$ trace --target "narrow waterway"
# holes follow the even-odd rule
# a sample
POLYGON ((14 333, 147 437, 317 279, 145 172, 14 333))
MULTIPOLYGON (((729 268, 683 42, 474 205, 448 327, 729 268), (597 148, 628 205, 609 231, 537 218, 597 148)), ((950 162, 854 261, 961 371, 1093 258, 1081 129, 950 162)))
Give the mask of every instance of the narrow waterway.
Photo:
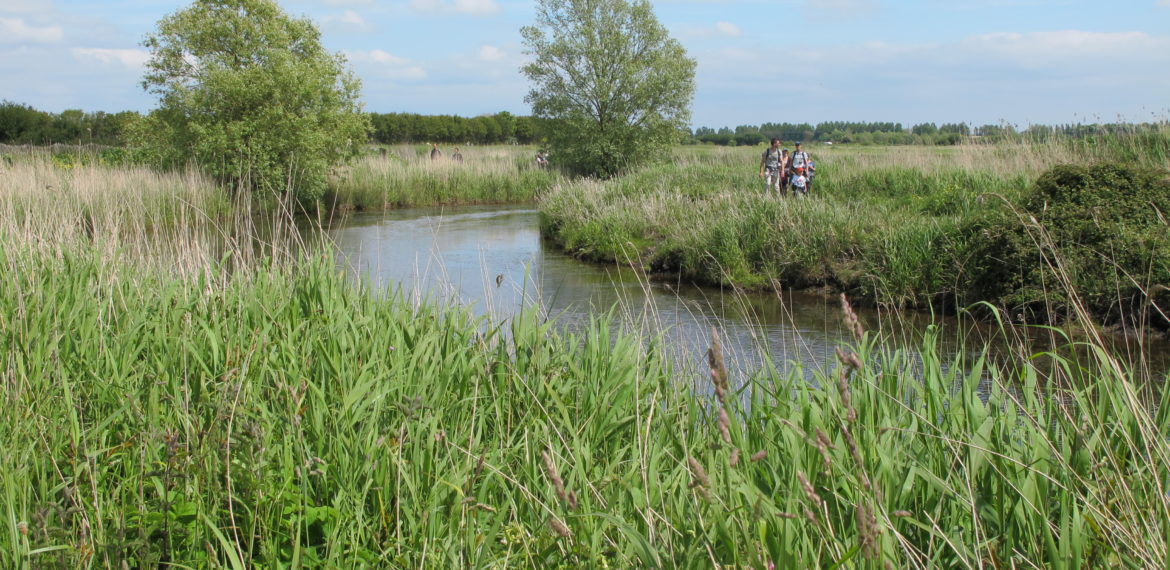
MULTIPOLYGON (((585 263, 565 255, 540 238, 538 211, 528 206, 471 206, 463 207, 405 209, 373 214, 355 214, 326 230, 336 247, 338 266, 376 291, 397 290, 411 300, 464 305, 493 322, 505 321, 523 309, 537 309, 565 330, 575 330, 597 314, 612 312, 615 323, 653 338, 660 334, 676 365, 700 378, 713 327, 720 332, 729 364, 737 376, 754 372, 771 362, 783 375, 795 371, 806 375, 835 361, 835 349, 851 342, 837 297, 795 292, 779 294, 748 294, 646 278, 628 267, 585 263)), ((1042 334, 1022 342, 988 341, 993 332, 988 326, 960 319, 913 312, 890 313, 862 308, 857 310, 866 329, 879 332, 885 349, 903 350, 914 359, 927 326, 934 326, 945 362, 960 352, 972 355, 989 348, 1005 359, 1018 360, 1048 349, 1042 334)), ((1145 366, 1161 377, 1167 369, 1167 346, 1136 346, 1128 339, 1117 339, 1117 351, 1130 365, 1145 366)))
MULTIPOLYGON (((531 207, 492 207, 426 208, 354 215, 328 231, 338 250, 338 265, 377 291, 397 288, 410 299, 462 304, 496 322, 509 318, 521 309, 536 307, 560 326, 572 331, 594 315, 612 310, 617 323, 653 336, 660 333, 679 366, 697 368, 703 364, 713 326, 720 332, 729 363, 741 373, 755 371, 769 360, 785 373, 797 367, 809 372, 835 360, 835 348, 851 341, 843 323, 839 301, 834 297, 801 293, 747 294, 649 279, 626 267, 590 264, 568 257, 540 239, 538 211, 531 207)), ((860 310, 864 324, 912 350, 919 345, 923 329, 932 322, 948 332, 942 336, 950 352, 965 350, 959 342, 960 322, 953 319, 933 319, 921 314, 892 316, 875 311, 860 310)))

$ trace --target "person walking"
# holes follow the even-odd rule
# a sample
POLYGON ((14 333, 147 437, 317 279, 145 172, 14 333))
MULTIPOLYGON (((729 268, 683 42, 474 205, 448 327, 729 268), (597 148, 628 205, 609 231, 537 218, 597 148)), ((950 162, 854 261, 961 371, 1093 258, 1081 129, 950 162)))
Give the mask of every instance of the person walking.
POLYGON ((807 196, 808 192, 807 185, 807 180, 804 167, 799 167, 794 169, 794 174, 791 182, 793 194, 795 196, 807 196))
POLYGON ((430 153, 430 157, 432 161, 438 161, 442 156, 442 151, 438 148, 437 143, 432 143, 432 149, 430 153))
POLYGON ((781 193, 786 195, 789 189, 792 172, 790 167, 791 161, 790 150, 785 147, 782 151, 781 182, 781 193))
POLYGON ((463 156, 460 151, 460 148, 456 147, 452 156, 453 160, 459 163, 463 163, 463 156))
POLYGON ((795 151, 791 154, 790 167, 794 169, 799 168, 807 168, 811 160, 810 155, 802 149, 802 142, 795 142, 795 151))
POLYGON ((761 157, 760 164, 760 177, 765 179, 766 187, 766 192, 774 190, 778 196, 782 196, 781 175, 784 167, 782 151, 780 147, 781 141, 777 138, 772 138, 770 147, 766 148, 761 157))

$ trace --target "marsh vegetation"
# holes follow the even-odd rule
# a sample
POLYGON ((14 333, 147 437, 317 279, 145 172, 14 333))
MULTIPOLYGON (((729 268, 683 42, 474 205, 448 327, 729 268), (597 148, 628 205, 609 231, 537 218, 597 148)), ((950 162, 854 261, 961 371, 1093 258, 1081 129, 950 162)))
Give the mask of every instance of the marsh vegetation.
MULTIPOLYGON (((698 374, 662 356, 655 335, 629 334, 603 314, 573 333, 533 312, 494 323, 465 310, 368 290, 337 271, 323 244, 280 245, 293 236, 292 207, 251 212, 203 177, 79 161, 69 168, 33 156, 14 161, 0 179, 0 322, 4 326, 0 418, 0 566, 380 567, 712 567, 1153 567, 1169 557, 1170 410, 1158 375, 1118 360, 1092 326, 1067 341, 1085 348, 1086 359, 1025 352, 1010 360, 944 353, 929 330, 912 357, 840 302, 850 338, 812 377, 767 362, 741 382, 730 382, 719 333, 712 334, 698 374), (255 235, 256 216, 270 217, 286 236, 255 235)), ((624 261, 738 287, 841 283, 868 303, 916 305, 961 282, 935 247, 969 219, 1013 210, 1044 171, 1082 156, 1075 147, 818 150, 817 196, 801 202, 764 197, 750 156, 707 147, 678 150, 669 163, 604 182, 566 179, 528 165, 531 149, 464 149, 465 164, 432 164, 404 146, 391 157, 373 153, 331 181, 336 203, 371 209, 437 200, 467 203, 537 199, 548 232, 581 256, 624 261)), ((1045 292, 1065 292, 1064 308, 1093 323, 1089 305, 1076 301, 1077 281, 1056 274, 1045 292)), ((1016 330, 1008 313, 998 322, 1007 336, 1016 330)), ((1136 163, 1159 167, 1154 154, 1139 154, 1136 163)))

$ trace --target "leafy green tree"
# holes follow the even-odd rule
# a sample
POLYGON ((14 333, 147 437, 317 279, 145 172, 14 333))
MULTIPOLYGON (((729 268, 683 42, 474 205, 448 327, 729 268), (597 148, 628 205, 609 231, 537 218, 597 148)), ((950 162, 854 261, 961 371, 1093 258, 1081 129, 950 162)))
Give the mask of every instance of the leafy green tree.
POLYGON ((160 96, 160 107, 143 120, 138 135, 147 155, 162 166, 179 166, 192 161, 235 189, 278 194, 292 188, 301 200, 312 201, 323 193, 329 168, 355 155, 368 138, 369 120, 358 102, 360 83, 350 72, 343 57, 326 51, 321 45, 319 31, 310 20, 290 18, 273 0, 195 0, 190 6, 160 20, 157 31, 147 37, 143 44, 151 53, 143 83, 144 89, 160 96))
POLYGON ((526 98, 536 118, 552 120, 556 126, 548 131, 550 147, 558 163, 580 174, 608 177, 656 155, 677 141, 689 121, 696 63, 658 21, 649 2, 641 0, 537 0, 535 25, 521 28, 526 51, 534 60, 521 69, 533 85, 526 98))

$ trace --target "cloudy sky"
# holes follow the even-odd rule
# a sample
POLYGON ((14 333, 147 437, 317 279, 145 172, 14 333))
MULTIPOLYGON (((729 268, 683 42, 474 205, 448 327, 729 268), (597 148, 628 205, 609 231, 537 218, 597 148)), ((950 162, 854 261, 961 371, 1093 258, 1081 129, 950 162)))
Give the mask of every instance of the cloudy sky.
MULTIPOLYGON (((692 125, 715 127, 781 122, 851 121, 916 123, 1047 124, 1170 120, 1170 0, 663 0, 653 2, 658 18, 699 62, 692 125)), ((518 70, 525 60, 518 28, 533 23, 534 2, 514 0, 278 0, 289 15, 309 17, 321 28, 326 48, 344 53, 362 80, 366 110, 471 116, 501 111, 530 114, 523 98, 529 86, 518 70)), ((0 0, 0 98, 47 111, 149 111, 157 102, 140 88, 143 63, 149 56, 140 43, 161 18, 189 4, 181 0, 0 0)))

